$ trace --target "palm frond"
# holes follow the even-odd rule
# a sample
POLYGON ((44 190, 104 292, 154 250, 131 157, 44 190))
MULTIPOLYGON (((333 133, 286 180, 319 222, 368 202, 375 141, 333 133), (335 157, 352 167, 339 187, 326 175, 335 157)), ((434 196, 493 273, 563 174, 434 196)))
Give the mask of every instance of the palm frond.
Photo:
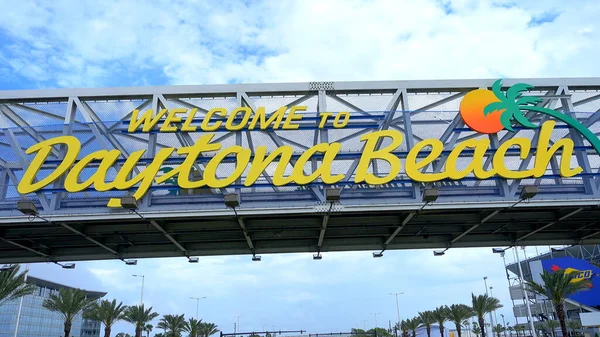
POLYGON ((500 117, 500 121, 504 128, 509 131, 514 132, 514 130, 511 124, 511 120, 513 119, 514 109, 510 108, 506 109, 502 115, 500 117))
POLYGON ((500 79, 499 79, 495 81, 492 86, 492 91, 497 98, 501 101, 506 101, 507 99, 506 97, 501 90, 502 84, 500 79))
POLYGON ((563 305, 566 298, 575 293, 589 289, 591 284, 588 280, 577 280, 574 273, 567 274, 563 269, 552 273, 545 271, 540 275, 544 283, 544 285, 532 281, 528 281, 527 286, 530 290, 538 294, 548 297, 554 304, 559 306, 563 305))
POLYGON ((521 110, 516 110, 513 115, 514 119, 520 124, 525 127, 530 128, 536 128, 539 126, 537 125, 532 123, 528 118, 524 116, 521 110))
POLYGON ((485 107, 483 111, 484 116, 486 116, 494 112, 495 111, 501 111, 506 109, 506 106, 504 102, 492 102, 485 107))
POLYGON ((81 289, 61 288, 57 294, 51 294, 42 304, 43 307, 51 311, 59 313, 66 321, 71 322, 74 318, 76 316, 88 310, 94 303, 95 299, 87 297, 87 292, 81 289))
POLYGON ((506 95, 507 99, 511 101, 513 101, 520 97, 523 94, 521 93, 527 91, 532 88, 533 88, 533 86, 528 84, 522 83, 518 83, 508 88, 506 95))
POLYGON ((0 271, 0 306, 5 302, 11 301, 33 293, 36 289, 35 285, 25 283, 26 271, 20 273, 20 268, 17 264, 13 266, 9 266, 6 270, 0 271))

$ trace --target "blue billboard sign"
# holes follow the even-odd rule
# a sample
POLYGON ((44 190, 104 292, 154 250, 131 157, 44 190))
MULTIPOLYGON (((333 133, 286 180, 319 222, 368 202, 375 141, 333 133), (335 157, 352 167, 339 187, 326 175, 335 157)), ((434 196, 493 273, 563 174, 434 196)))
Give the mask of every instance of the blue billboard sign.
POLYGON ((578 282, 583 280, 587 280, 591 282, 590 290, 578 292, 568 297, 581 304, 594 307, 600 305, 600 268, 599 268, 587 261, 570 257, 560 257, 562 258, 557 258, 542 260, 542 265, 545 270, 552 272, 563 270, 567 273, 576 273, 576 279, 572 282, 578 282))

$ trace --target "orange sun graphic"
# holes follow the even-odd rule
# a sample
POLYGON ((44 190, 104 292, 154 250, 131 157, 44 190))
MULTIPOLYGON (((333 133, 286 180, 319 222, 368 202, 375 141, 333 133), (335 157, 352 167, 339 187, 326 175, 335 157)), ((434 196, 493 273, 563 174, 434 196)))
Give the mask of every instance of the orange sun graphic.
POLYGON ((461 101, 459 109, 461 117, 468 127, 475 131, 486 134, 493 134, 505 129, 500 120, 503 110, 493 112, 487 115, 484 115, 484 108, 490 103, 499 101, 492 91, 485 89, 479 89, 468 92, 461 101))

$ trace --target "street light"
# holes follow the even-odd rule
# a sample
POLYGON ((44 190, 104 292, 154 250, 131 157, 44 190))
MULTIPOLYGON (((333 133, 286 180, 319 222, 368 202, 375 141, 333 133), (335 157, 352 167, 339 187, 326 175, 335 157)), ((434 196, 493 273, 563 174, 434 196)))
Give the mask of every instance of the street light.
MULTIPOLYGON (((488 277, 486 276, 484 277, 483 278, 484 282, 486 291, 486 295, 488 295, 489 297, 487 282, 488 277)), ((490 313, 489 311, 489 317, 491 324, 492 328, 494 326, 494 322, 491 311, 490 313)), ((492 333, 489 334, 493 336, 493 330, 491 331, 487 331, 492 333)))
POLYGON ((190 299, 195 299, 197 303, 196 317, 197 321, 199 317, 199 300, 202 299, 206 299, 206 297, 190 297, 190 299))
POLYGON ((375 329, 377 329, 377 324, 378 326, 377 321, 377 315, 381 314, 379 313, 372 313, 373 316, 374 314, 375 322, 375 329))
POLYGON ((405 293, 401 292, 399 293, 388 293, 391 295, 395 295, 397 311, 397 313, 398 325, 400 322, 399 305, 398 302, 398 295, 401 295, 405 293))
POLYGON ((501 317, 503 321, 504 329, 505 327, 504 332, 504 336, 506 337, 506 326, 507 328, 506 323, 504 318, 504 314, 501 314, 501 317))
POLYGON ((236 327, 237 331, 241 331, 239 322, 240 318, 241 317, 245 317, 242 315, 236 315, 238 316, 234 316, 234 318, 237 318, 237 323, 236 327))
POLYGON ((142 279, 141 297, 141 299, 140 304, 143 305, 143 297, 144 289, 145 275, 137 275, 135 274, 131 276, 136 277, 141 277, 142 279))
MULTIPOLYGON (((496 326, 498 323, 496 311, 495 309, 494 312, 494 319, 496 326)), ((490 296, 493 297, 494 297, 493 294, 493 286, 490 286, 490 296)))

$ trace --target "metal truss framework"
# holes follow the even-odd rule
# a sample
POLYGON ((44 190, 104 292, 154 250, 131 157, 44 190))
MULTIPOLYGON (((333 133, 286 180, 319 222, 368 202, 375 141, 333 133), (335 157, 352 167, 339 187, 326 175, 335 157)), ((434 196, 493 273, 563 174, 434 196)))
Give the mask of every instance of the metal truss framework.
MULTIPOLYGON (((403 170, 392 182, 382 186, 368 186, 352 183, 363 145, 359 136, 377 130, 397 130, 405 135, 403 143, 394 153, 403 160, 415 143, 427 138, 438 138, 444 143, 445 150, 439 161, 422 170, 429 173, 442 172, 448 153, 460 141, 489 136, 492 146, 486 157, 484 169, 489 169, 496 147, 514 137, 529 137, 535 147, 538 132, 518 128, 514 133, 503 132, 488 136, 474 133, 466 127, 457 112, 461 98, 470 90, 490 86, 493 80, 449 80, 439 81, 329 82, 240 85, 223 85, 18 91, 0 91, 0 262, 55 261, 168 256, 425 248, 448 248, 485 246, 600 243, 599 205, 600 201, 600 158, 586 141, 563 125, 557 124, 552 143, 563 137, 571 137, 577 146, 570 162, 583 168, 583 174, 566 179, 559 176, 560 153, 553 158, 544 176, 536 179, 512 180, 496 179, 478 180, 474 177, 436 183, 441 195, 436 202, 424 205, 420 196, 425 185, 410 181, 403 170), (127 196, 128 191, 66 193, 62 179, 33 195, 18 195, 15 187, 32 158, 24 150, 40 141, 62 135, 75 135, 82 143, 82 154, 104 149, 117 149, 123 156, 108 174, 113 176, 131 152, 145 150, 145 158, 136 169, 140 173, 160 148, 192 146, 202 133, 127 133, 127 124, 133 110, 180 108, 197 109, 196 122, 211 108, 247 106, 255 110, 262 105, 272 112, 284 105, 306 105, 308 109, 299 130, 217 131, 213 140, 226 146, 239 145, 253 150, 264 145, 270 150, 287 144, 295 150, 292 165, 301 153, 317 143, 340 142, 343 150, 337 157, 332 172, 345 174, 345 180, 333 187, 342 188, 341 201, 331 206, 324 199, 324 184, 316 183, 305 186, 274 186, 268 169, 253 187, 245 187, 239 179, 234 185, 220 189, 181 190, 169 184, 156 186, 143 198, 138 215, 106 208, 108 198, 127 196), (328 123, 324 129, 317 128, 319 112, 350 111, 351 117, 347 128, 337 130, 328 123), (14 207, 19 199, 33 200, 45 220, 24 218, 14 207), (516 204, 521 186, 533 184, 539 187, 540 193, 530 201, 516 204), (223 193, 239 192, 242 203, 235 214, 223 204, 223 193)), ((523 82, 535 85, 535 95, 544 99, 540 105, 572 115, 600 135, 600 78, 580 79, 506 79, 505 85, 523 82)), ((505 165, 514 170, 531 168, 534 163, 533 151, 523 159, 517 151, 508 151, 505 165)), ((66 149, 55 148, 42 170, 46 174, 58 165, 66 149)), ((373 161, 369 170, 376 175, 386 175, 390 167, 385 161, 373 161)), ((235 169, 235 162, 231 160, 219 166, 219 174, 224 178, 235 169)), ((201 176, 207 161, 212 157, 208 153, 195 163, 195 174, 201 176)), ((316 156, 305 170, 308 175, 317 169, 322 158, 316 156)), ((530 114, 531 121, 540 125, 546 118, 530 114)), ((468 164, 470 154, 466 150, 459 160, 468 164)), ((183 159, 174 157, 167 164, 177 166, 183 159)))

